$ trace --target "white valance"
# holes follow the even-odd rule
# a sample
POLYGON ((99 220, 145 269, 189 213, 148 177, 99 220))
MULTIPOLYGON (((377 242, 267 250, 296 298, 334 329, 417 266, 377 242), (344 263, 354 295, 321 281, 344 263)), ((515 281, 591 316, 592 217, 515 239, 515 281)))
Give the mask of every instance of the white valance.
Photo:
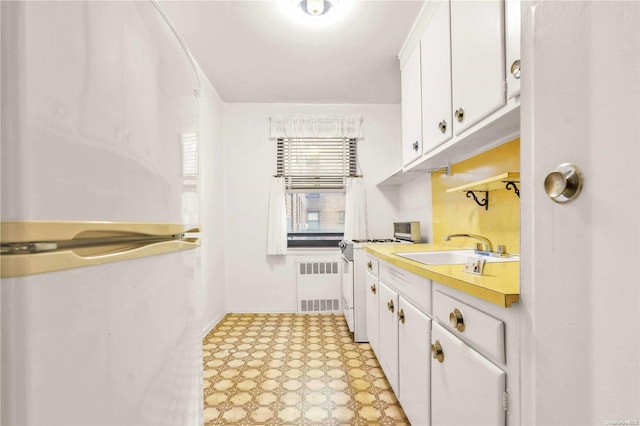
POLYGON ((362 123, 362 116, 358 115, 319 115, 281 114, 270 118, 270 139, 287 138, 363 138, 362 123))

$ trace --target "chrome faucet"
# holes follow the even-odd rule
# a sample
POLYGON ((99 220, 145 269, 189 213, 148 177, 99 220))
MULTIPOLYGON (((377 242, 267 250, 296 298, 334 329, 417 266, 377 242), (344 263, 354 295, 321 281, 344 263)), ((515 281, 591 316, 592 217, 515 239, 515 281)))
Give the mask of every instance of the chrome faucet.
POLYGON ((459 234, 452 234, 448 235, 443 239, 448 242, 451 238, 457 237, 461 237, 472 238, 481 241, 485 246, 485 251, 489 253, 493 253, 493 246, 490 240, 484 237, 478 235, 472 234, 466 234, 463 233, 459 234))

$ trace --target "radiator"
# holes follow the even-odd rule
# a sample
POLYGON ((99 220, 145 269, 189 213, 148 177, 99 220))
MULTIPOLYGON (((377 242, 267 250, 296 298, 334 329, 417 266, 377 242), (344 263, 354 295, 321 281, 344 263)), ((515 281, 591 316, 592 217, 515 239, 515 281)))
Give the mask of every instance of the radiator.
POLYGON ((342 262, 330 261, 332 262, 296 262, 297 309, 298 313, 324 312, 329 313, 341 313, 341 308, 342 262))

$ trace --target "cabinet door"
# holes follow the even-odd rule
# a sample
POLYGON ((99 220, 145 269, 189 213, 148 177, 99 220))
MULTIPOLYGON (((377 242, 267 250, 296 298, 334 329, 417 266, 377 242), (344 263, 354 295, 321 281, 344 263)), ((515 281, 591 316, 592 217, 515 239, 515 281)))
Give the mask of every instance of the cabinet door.
POLYGON ((399 396, 398 387, 398 323, 396 316, 398 305, 398 295, 395 291, 388 287, 381 281, 379 281, 379 294, 378 298, 379 316, 379 354, 378 358, 386 377, 397 396, 399 396))
POLYGON ((432 344, 441 346, 443 357, 442 362, 432 358, 431 363, 432 397, 432 425, 505 425, 505 414, 502 401, 506 383, 506 374, 474 350, 440 326, 434 322, 432 332, 432 344))
POLYGON ((452 78, 453 91, 454 131, 457 135, 501 107, 506 103, 505 85, 504 32, 504 0, 472 1, 464 1, 452 0, 451 7, 452 78), (462 118, 456 118, 456 111, 463 109, 462 118))
POLYGON ((506 48, 506 58, 507 94, 507 98, 510 99, 520 94, 520 46, 521 24, 521 0, 505 0, 505 22, 506 32, 505 36, 506 48))
POLYGON ((451 138, 453 133, 452 126, 451 73, 450 26, 450 6, 449 1, 434 2, 434 12, 420 42, 421 50, 422 120, 423 154, 426 153, 451 138))
POLYGON ((421 157, 422 153, 421 104, 420 46, 418 45, 411 54, 401 71, 402 139, 402 145, 403 165, 407 165, 421 157))
POLYGON ((374 275, 367 271, 366 274, 365 288, 366 292, 366 327, 368 340, 376 356, 379 356, 379 343, 378 308, 378 279, 374 275))
POLYGON ((430 425, 430 345, 431 319, 403 298, 399 297, 399 332, 399 395, 402 406, 412 425, 430 425))

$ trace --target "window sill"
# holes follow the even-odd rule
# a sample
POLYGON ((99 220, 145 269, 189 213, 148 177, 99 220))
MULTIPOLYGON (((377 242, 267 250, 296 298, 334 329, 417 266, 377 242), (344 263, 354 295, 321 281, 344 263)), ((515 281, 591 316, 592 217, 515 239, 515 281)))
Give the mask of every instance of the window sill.
POLYGON ((325 255, 337 255, 341 254, 341 250, 337 247, 291 247, 287 249, 287 255, 297 256, 302 255, 316 255, 320 254, 325 255))

